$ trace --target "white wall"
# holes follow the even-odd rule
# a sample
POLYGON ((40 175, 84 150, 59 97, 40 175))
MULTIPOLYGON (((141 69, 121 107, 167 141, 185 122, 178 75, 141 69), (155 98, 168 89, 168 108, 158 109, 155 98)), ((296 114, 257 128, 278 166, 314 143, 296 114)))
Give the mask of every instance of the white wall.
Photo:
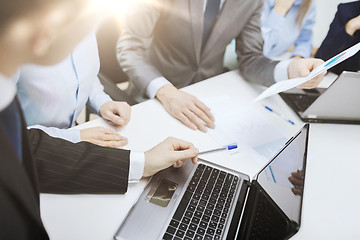
POLYGON ((331 23, 335 15, 337 8, 338 3, 351 2, 355 0, 313 0, 316 1, 317 12, 316 23, 314 29, 314 47, 319 47, 321 43, 325 37, 328 31, 330 23, 331 23))

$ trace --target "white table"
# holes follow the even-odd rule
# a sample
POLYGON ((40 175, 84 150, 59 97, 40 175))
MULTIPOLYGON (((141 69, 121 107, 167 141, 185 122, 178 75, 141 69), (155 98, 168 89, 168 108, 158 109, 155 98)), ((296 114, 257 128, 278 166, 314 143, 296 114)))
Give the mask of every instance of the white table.
MULTIPOLYGON (((360 216, 360 194, 357 190, 360 177, 358 173, 360 166, 360 126, 349 125, 311 124, 310 131, 307 172, 305 186, 301 229, 292 239, 360 239, 360 231, 358 231, 358 216, 360 216)), ((52 240, 66 240, 79 239, 96 240, 101 239, 110 240, 121 222, 142 191, 146 184, 147 179, 143 179, 138 183, 129 185, 128 192, 124 195, 63 195, 41 194, 41 201, 42 219, 52 240)), ((129 138, 129 144, 127 148, 133 150, 144 151, 155 145, 168 136, 174 136, 193 142, 201 147, 215 144, 206 134, 192 131, 171 117, 156 100, 151 100, 132 107, 132 118, 129 124, 120 132, 129 138)), ((232 71, 183 89, 201 99, 226 94, 240 108, 247 106, 264 88, 249 83, 243 80, 237 71, 232 71)), ((282 128, 288 137, 292 136, 303 125, 300 120, 277 95, 265 100, 267 105, 272 106, 295 122, 295 126, 288 124, 282 119, 271 113, 265 113, 277 124, 282 128)), ((238 169, 245 173, 250 174, 260 165, 249 166, 240 164, 238 169)), ((98 119, 79 126, 84 128, 97 125, 107 126, 104 121, 98 119)), ((224 165, 228 163, 225 158, 224 165)))

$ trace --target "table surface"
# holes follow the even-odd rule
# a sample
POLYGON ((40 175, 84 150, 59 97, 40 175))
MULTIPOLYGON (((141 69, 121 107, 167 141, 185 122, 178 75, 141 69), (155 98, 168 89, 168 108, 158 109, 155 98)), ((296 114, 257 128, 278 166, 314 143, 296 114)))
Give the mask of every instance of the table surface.
MULTIPOLYGON (((358 170, 360 166, 360 126, 354 125, 328 124, 311 124, 310 129, 306 179, 304 193, 301 227, 299 231, 292 239, 360 239, 360 232, 358 228, 358 216, 360 216, 360 195, 356 190, 360 181, 358 170)), ((128 192, 123 195, 65 195, 41 194, 41 212, 44 224, 52 240, 67 240, 78 239, 97 240, 101 239, 110 240, 131 207, 136 201, 146 185, 148 179, 143 179, 136 183, 129 184, 128 192)), ((136 151, 144 151, 154 146, 168 136, 173 136, 192 142, 202 148, 210 145, 214 145, 214 141, 206 134, 188 129, 166 112, 157 100, 149 100, 132 107, 132 118, 130 122, 120 133, 130 139, 127 148, 136 151)), ((243 80, 238 71, 232 71, 182 89, 194 95, 200 99, 207 99, 217 96, 226 95, 240 108, 251 106, 250 102, 266 88, 257 85, 251 84, 243 80)), ((294 127, 272 113, 264 113, 283 130, 288 138, 299 130, 303 124, 291 109, 277 95, 264 100, 261 104, 272 106, 295 122, 294 127)), ((237 170, 250 175, 261 169, 260 165, 245 161, 236 164, 237 170)), ((97 126, 109 126, 101 119, 97 119, 78 126, 82 128, 97 126)), ((328 86, 335 77, 330 75, 321 85, 328 86)), ((224 165, 229 164, 230 160, 225 158, 217 162, 224 165)), ((209 161, 220 156, 213 157, 209 154, 209 161)))

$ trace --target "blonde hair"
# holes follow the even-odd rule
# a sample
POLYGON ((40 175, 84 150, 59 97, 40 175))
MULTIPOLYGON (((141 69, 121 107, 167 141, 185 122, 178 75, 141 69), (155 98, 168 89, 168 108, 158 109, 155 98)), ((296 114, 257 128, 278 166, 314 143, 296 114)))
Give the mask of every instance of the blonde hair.
POLYGON ((301 25, 305 15, 306 15, 307 12, 311 4, 312 0, 303 0, 301 6, 300 6, 297 18, 297 24, 301 25))

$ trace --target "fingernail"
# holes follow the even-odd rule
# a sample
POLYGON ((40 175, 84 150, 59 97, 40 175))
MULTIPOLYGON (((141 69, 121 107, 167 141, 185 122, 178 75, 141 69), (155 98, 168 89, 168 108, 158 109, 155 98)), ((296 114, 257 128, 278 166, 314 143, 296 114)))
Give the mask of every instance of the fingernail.
POLYGON ((193 151, 193 155, 198 155, 199 151, 196 147, 193 151))
POLYGON ((209 129, 210 128, 214 129, 215 127, 215 123, 214 125, 213 123, 209 125, 209 129))

